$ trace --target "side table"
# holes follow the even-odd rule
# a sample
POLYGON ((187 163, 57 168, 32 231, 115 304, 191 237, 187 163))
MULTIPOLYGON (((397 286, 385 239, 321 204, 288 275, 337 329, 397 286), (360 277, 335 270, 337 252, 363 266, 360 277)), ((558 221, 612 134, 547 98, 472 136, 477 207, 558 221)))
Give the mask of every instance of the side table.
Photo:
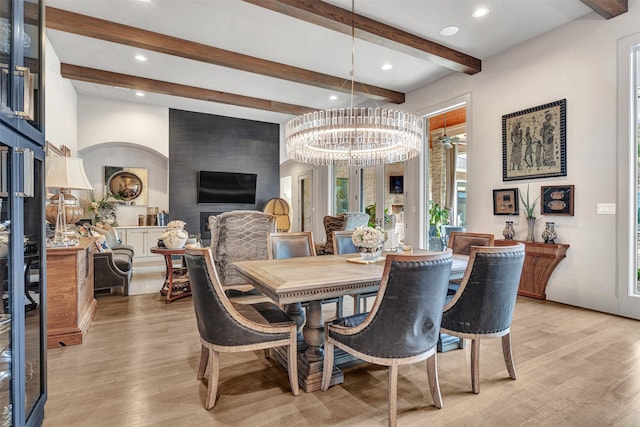
POLYGON ((180 298, 191 296, 191 289, 186 267, 183 262, 182 267, 173 267, 173 257, 178 255, 182 256, 185 252, 184 248, 178 249, 174 249, 155 247, 150 248, 151 253, 163 255, 164 257, 166 269, 165 276, 165 280, 162 288, 160 291, 161 295, 165 297, 165 303, 170 303, 180 298))
POLYGON ((555 268, 566 256, 566 252, 570 245, 566 244, 549 244, 537 242, 532 242, 508 240, 501 240, 495 240, 495 246, 507 246, 516 243, 521 243, 525 245, 525 258, 519 288, 518 294, 524 296, 539 299, 546 299, 546 287, 549 279, 555 268))

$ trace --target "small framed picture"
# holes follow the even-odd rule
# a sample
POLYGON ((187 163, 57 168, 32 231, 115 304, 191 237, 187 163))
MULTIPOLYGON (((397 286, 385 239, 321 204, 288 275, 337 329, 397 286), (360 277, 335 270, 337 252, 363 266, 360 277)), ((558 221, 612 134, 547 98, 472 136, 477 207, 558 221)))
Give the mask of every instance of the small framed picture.
POLYGON ((403 192, 403 176, 390 176, 390 194, 402 194, 403 192))
POLYGON ((517 215, 519 211, 518 196, 518 188, 514 188, 510 189, 493 189, 493 215, 517 215))
POLYGON ((541 202, 541 215, 561 215, 574 216, 574 185, 566 185, 564 186, 541 186, 541 194, 540 198, 541 202))

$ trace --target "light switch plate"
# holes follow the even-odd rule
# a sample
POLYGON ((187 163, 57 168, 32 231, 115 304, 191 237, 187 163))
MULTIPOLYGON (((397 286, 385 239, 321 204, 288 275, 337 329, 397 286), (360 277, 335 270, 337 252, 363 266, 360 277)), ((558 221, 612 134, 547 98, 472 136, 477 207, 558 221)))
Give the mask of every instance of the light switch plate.
POLYGON ((597 214, 614 215, 616 214, 616 204, 614 203, 598 203, 597 206, 597 214))

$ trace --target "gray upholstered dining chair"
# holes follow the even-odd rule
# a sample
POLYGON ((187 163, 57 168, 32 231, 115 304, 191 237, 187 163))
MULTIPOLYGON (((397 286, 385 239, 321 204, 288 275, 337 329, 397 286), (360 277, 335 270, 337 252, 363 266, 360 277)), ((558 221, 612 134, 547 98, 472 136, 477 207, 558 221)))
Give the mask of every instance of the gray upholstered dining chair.
POLYGON ((276 216, 258 211, 244 210, 237 210, 222 213, 216 216, 209 216, 209 226, 211 233, 211 245, 216 269, 223 287, 228 296, 238 302, 249 303, 261 301, 265 303, 269 299, 261 294, 237 272, 233 264, 237 261, 268 259, 268 246, 266 236, 270 233, 275 231, 276 223, 276 216))
POLYGON ((297 371, 297 328, 294 322, 276 306, 270 303, 242 304, 232 303, 226 296, 220 283, 210 248, 186 248, 185 257, 190 280, 197 325, 201 341, 201 356, 197 376, 198 381, 203 378, 208 367, 208 389, 205 405, 206 409, 211 409, 216 404, 220 364, 220 353, 251 351, 284 346, 288 348, 287 355, 290 387, 293 394, 298 396, 299 390, 297 371))
MULTIPOLYGON (((285 232, 277 233, 270 233, 268 237, 268 251, 269 259, 280 259, 298 257, 316 256, 315 248, 312 232, 285 232)), ((323 304, 336 304, 336 317, 342 317, 343 313, 343 298, 340 296, 338 297, 327 298, 322 301, 323 304)))
MULTIPOLYGON (((352 241, 353 230, 348 231, 332 231, 333 236, 332 240, 333 244, 333 253, 337 255, 359 253, 357 248, 352 241)), ((377 296, 377 291, 351 294, 354 300, 354 314, 356 314, 367 311, 367 299, 377 296)))
POLYGON ((437 374, 436 355, 436 346, 451 267, 451 249, 436 254, 422 255, 387 255, 378 295, 370 312, 339 319, 326 323, 324 344, 325 352, 321 389, 328 390, 330 383, 334 360, 334 346, 367 362, 387 366, 388 370, 388 421, 390 426, 396 426, 398 366, 426 360, 428 380, 434 404, 437 408, 442 408, 442 402, 437 374))
POLYGON ((510 328, 525 254, 525 247, 521 243, 512 246, 498 247, 483 247, 471 246, 468 265, 459 288, 451 300, 445 304, 441 327, 442 332, 465 339, 471 339, 471 373, 472 389, 474 393, 479 393, 479 362, 480 340, 484 338, 501 338, 504 359, 510 378, 516 379, 516 372, 512 357, 510 328))

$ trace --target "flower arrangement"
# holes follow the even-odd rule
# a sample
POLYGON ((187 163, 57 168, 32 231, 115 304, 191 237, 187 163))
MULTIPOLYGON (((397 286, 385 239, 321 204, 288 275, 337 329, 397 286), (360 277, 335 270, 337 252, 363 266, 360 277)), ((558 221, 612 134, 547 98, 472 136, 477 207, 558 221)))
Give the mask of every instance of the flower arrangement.
POLYGON ((187 239, 189 235, 187 231, 183 229, 186 224, 184 221, 176 220, 168 222, 167 227, 161 236, 163 240, 183 239, 187 239))
POLYGON ((361 226, 356 228, 353 232, 352 236, 352 240, 353 244, 357 247, 372 248, 376 248, 382 245, 384 241, 384 233, 382 229, 378 227, 361 226))
POLYGON ((100 217, 100 213, 106 211, 115 211, 118 205, 124 204, 124 200, 122 196, 115 194, 107 193, 102 199, 98 200, 93 200, 93 194, 90 201, 87 197, 86 200, 88 201, 88 205, 87 209, 93 212, 96 219, 100 217))

